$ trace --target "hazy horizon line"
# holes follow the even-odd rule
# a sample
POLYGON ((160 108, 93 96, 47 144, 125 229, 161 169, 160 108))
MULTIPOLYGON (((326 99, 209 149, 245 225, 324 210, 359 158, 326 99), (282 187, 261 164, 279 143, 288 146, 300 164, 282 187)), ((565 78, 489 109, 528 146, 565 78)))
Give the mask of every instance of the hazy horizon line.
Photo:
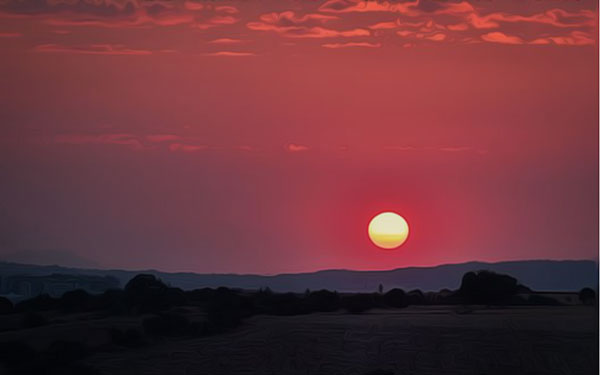
POLYGON ((73 269, 93 271, 115 271, 139 273, 145 273, 150 272, 166 274, 185 274, 208 275, 241 276, 251 276, 274 277, 290 275, 295 275, 314 274, 335 271, 358 272, 362 273, 375 272, 392 272, 397 270, 416 269, 431 269, 446 266, 462 265, 472 263, 490 264, 509 263, 544 262, 594 262, 597 268, 599 264, 598 259, 558 259, 538 258, 539 259, 505 260, 496 261, 474 260, 460 262, 446 263, 442 263, 435 265, 420 265, 399 267, 384 269, 372 269, 368 270, 341 268, 328 268, 311 271, 289 272, 285 272, 269 274, 265 273, 247 273, 225 272, 209 272, 187 271, 169 271, 152 268, 140 269, 142 268, 132 269, 128 268, 100 267, 95 268, 91 267, 68 266, 57 264, 44 264, 24 263, 8 260, 0 259, 0 263, 21 265, 25 266, 48 267, 58 267, 66 269, 73 269))

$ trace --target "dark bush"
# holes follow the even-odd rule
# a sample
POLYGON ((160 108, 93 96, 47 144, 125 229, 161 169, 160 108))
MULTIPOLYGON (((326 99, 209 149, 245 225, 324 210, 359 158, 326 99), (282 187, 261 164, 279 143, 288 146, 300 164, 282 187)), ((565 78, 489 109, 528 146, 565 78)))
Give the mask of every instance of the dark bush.
POLYGON ((308 312, 329 312, 338 310, 340 307, 340 300, 339 296, 337 292, 333 292, 326 290, 319 290, 321 291, 309 292, 305 295, 304 303, 308 312))
POLYGON ((89 293, 84 290, 80 289, 76 290, 65 292, 62 296, 59 301, 60 307, 63 311, 70 312, 80 312, 87 311, 90 307, 90 302, 92 298, 89 293))
POLYGON ((26 313, 25 313, 21 320, 21 324, 22 328, 34 328, 42 326, 47 324, 48 323, 46 318, 42 315, 38 313, 34 312, 28 312, 26 313))
POLYGON ((45 311, 57 309, 59 305, 58 300, 46 294, 42 294, 27 300, 17 303, 15 307, 15 311, 19 312, 28 311, 45 311))
POLYGON ((460 297, 454 292, 448 289, 443 289, 436 293, 431 293, 428 297, 429 303, 431 304, 444 305, 448 305, 459 304, 461 301, 460 297))
POLYGON ((301 299, 293 293, 285 293, 281 294, 274 294, 271 301, 272 305, 270 306, 271 310, 269 313, 276 315, 295 315, 307 313, 305 308, 302 303, 301 299))
POLYGON ((481 271, 477 272, 468 272, 463 277, 459 293, 464 303, 479 304, 507 304, 510 300, 519 290, 519 285, 516 279, 510 276, 496 273, 489 271, 481 271))
POLYGON ((0 297, 0 314, 7 314, 12 312, 13 310, 13 306, 12 302, 8 299, 4 297, 0 297))
POLYGON ((401 289, 396 288, 389 291, 384 295, 383 299, 386 306, 397 308, 402 308, 408 306, 408 299, 406 293, 401 289))
POLYGON ((254 305, 255 313, 260 313, 276 315, 294 315, 306 313, 308 312, 306 308, 302 303, 302 301, 299 297, 292 293, 287 293, 279 294, 268 292, 259 292, 254 295, 254 305))
POLYGON ((183 336, 189 334, 190 322, 185 316, 179 314, 169 313, 160 313, 160 314, 142 319, 142 324, 146 333, 156 336, 183 336))
POLYGON ((190 291, 185 291, 184 293, 189 305, 198 306, 204 306, 210 302, 214 296, 216 292, 214 289, 208 288, 201 288, 203 289, 198 289, 190 291))
POLYGON ((579 293, 579 300, 585 305, 593 305, 595 304, 596 294, 594 290, 590 288, 587 287, 582 289, 579 293))
POLYGON ((355 314, 361 313, 373 308, 376 307, 376 300, 374 294, 354 294, 352 295, 344 296, 342 299, 342 306, 349 312, 355 314))
POLYGON ((127 298, 125 291, 118 289, 109 289, 102 294, 93 299, 92 303, 95 304, 94 308, 100 310, 104 310, 112 314, 122 314, 128 311, 127 298))
POLYGON ((132 294, 137 295, 145 293, 149 290, 164 290, 169 287, 154 275, 150 274, 139 274, 134 277, 127 283, 125 287, 125 291, 132 294))
POLYGON ((165 303, 170 306, 182 306, 187 304, 187 298, 185 293, 182 289, 178 288, 168 288, 165 292, 164 297, 165 303))
POLYGON ((407 293, 407 301, 409 305, 424 305, 426 302, 423 292, 417 289, 418 290, 413 290, 407 293))
POLYGON ((216 290, 212 298, 208 303, 206 308, 208 321, 207 330, 211 333, 221 332, 238 326, 243 319, 255 313, 253 304, 251 299, 227 288, 220 288, 216 290))
POLYGON ((127 298, 127 302, 130 308, 135 312, 139 313, 152 312, 156 312, 168 309, 174 306, 179 306, 186 303, 186 295, 181 289, 175 288, 170 288, 160 280, 153 275, 147 274, 139 274, 129 281, 125 287, 125 291, 127 298))

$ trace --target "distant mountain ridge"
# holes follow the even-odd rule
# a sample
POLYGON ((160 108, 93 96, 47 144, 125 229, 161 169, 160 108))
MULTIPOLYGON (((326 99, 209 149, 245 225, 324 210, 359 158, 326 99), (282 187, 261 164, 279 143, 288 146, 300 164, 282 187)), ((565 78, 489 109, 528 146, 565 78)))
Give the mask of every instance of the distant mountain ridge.
POLYGON ((45 265, 54 265, 59 264, 65 267, 84 268, 90 268, 95 269, 103 267, 93 260, 80 256, 69 250, 63 249, 20 249, 7 252, 7 251, 0 252, 0 259, 3 261, 22 264, 45 265))
POLYGON ((173 273, 151 270, 132 271, 128 270, 111 270, 72 268, 57 266, 43 266, 4 262, 0 261, 0 277, 14 275, 48 275, 53 273, 110 276, 116 277, 122 286, 135 275, 141 273, 153 274, 172 286, 187 290, 206 287, 216 288, 221 286, 248 289, 270 288, 274 291, 285 292, 302 292, 308 289, 313 290, 326 289, 344 292, 358 292, 375 291, 381 283, 386 290, 397 287, 406 290, 420 289, 424 291, 437 291, 445 288, 456 289, 460 286, 462 276, 468 271, 487 270, 507 274, 517 278, 520 283, 538 291, 577 291, 585 287, 598 287, 598 264, 591 260, 529 260, 527 261, 510 261, 493 263, 481 262, 471 262, 456 264, 447 264, 431 267, 411 267, 380 271, 326 270, 309 273, 283 274, 268 276, 261 275, 223 274, 173 273))

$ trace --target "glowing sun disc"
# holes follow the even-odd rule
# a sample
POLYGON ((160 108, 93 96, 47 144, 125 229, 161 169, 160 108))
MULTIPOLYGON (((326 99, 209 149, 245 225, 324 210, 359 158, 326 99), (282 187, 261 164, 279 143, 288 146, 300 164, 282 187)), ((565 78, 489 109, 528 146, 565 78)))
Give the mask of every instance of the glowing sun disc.
POLYGON ((369 237, 374 244, 379 247, 385 249, 393 249, 398 247, 404 243, 408 237, 409 231, 408 223, 406 221, 403 217, 393 212, 384 212, 375 216, 370 222, 368 228, 369 237))

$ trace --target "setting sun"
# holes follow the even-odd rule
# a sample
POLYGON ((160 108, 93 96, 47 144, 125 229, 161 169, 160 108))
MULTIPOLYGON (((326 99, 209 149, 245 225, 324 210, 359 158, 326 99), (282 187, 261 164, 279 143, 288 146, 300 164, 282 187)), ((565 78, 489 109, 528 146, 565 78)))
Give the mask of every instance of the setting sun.
POLYGON ((409 231, 408 225, 405 219, 401 216, 393 212, 383 212, 374 217, 370 222, 368 228, 368 233, 371 240, 378 247, 385 249, 393 249, 398 247, 406 241, 409 231))

